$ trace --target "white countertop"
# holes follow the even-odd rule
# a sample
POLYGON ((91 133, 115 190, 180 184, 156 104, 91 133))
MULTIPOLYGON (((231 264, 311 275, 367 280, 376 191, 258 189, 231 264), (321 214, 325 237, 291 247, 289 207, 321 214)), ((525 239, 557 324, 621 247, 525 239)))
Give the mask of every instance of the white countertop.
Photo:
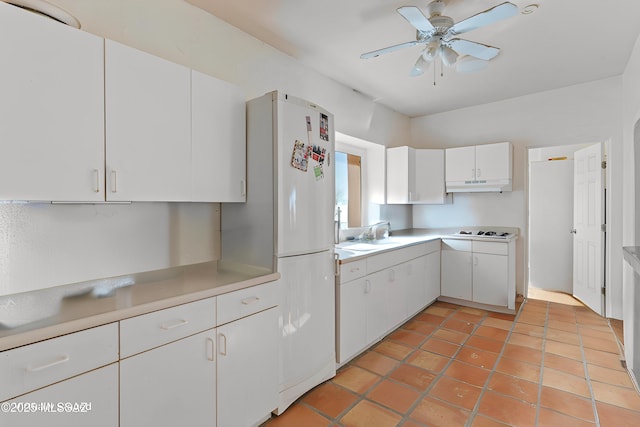
POLYGON ((166 308, 246 288, 279 279, 280 274, 244 265, 232 265, 215 262, 205 263, 88 282, 62 286, 31 292, 0 297, 0 351, 20 346, 166 308))
POLYGON ((362 240, 346 241, 336 245, 336 252, 339 256, 340 263, 346 263, 367 257, 371 255, 404 247, 444 238, 451 239, 457 239, 487 241, 501 243, 508 243, 518 238, 517 229, 500 227, 482 227, 485 229, 492 229, 498 231, 504 231, 513 233, 513 237, 506 239, 501 238, 485 237, 472 234, 470 235, 453 235, 461 229, 417 229, 401 230, 393 233, 388 239, 374 240, 370 241, 362 240))

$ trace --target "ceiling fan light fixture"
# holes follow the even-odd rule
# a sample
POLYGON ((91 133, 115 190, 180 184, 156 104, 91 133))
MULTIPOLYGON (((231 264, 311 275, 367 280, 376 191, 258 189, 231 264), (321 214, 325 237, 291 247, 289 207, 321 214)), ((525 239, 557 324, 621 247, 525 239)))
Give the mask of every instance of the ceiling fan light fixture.
POLYGON ((425 61, 433 61, 436 57, 437 56, 440 45, 439 41, 432 41, 427 44, 427 46, 422 53, 422 57, 423 57, 425 61))
POLYGON ((443 45, 441 47, 440 53, 441 52, 442 61, 445 65, 449 67, 453 66, 456 62, 458 58, 458 53, 456 52, 452 49, 447 46, 443 45))
POLYGON ((422 75, 428 67, 430 63, 424 59, 424 54, 419 56, 416 62, 411 70, 409 74, 412 77, 416 77, 422 75))

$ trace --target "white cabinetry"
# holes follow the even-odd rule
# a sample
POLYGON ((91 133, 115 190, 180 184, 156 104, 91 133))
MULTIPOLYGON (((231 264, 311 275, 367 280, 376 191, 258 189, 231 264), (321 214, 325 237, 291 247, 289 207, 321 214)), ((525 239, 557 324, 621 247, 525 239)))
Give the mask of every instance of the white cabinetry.
POLYGON ((107 366, 60 382, 24 395, 7 402, 9 411, 1 411, 0 416, 0 425, 15 427, 50 427, 54 426, 67 427, 118 427, 118 366, 116 362, 107 366), (31 407, 31 411, 24 411, 24 407, 31 407))
POLYGON ((150 427, 162 425, 182 425, 187 419, 190 426, 215 426, 216 412, 216 374, 214 341, 216 336, 213 329, 179 340, 120 361, 120 427, 150 427))
POLYGON ((387 203, 392 204, 444 204, 446 199, 444 179, 444 150, 436 149, 417 149, 404 146, 387 149, 387 203))
POLYGON ((465 301, 511 309, 515 309, 515 241, 496 242, 448 239, 443 239, 442 246, 441 293, 442 297, 449 297, 457 300, 451 302, 461 302, 465 301))
POLYGON ((446 183, 446 192, 500 191, 512 191, 512 163, 513 151, 512 144, 508 142, 446 149, 445 159, 446 183))
MULTIPOLYGON (((77 426, 95 425, 116 427, 118 423, 117 366, 113 363, 118 361, 118 324, 109 324, 6 351, 0 353, 0 375, 3 385, 0 389, 0 401, 10 400, 8 404, 9 411, 0 411, 0 425, 23 426, 48 426, 52 425, 77 426), (83 413, 46 413, 36 409, 33 413, 17 410, 18 406, 31 403, 57 404, 57 402, 90 403, 91 409, 83 413), (12 413, 11 408, 17 409, 12 413)), ((48 405, 50 411, 55 410, 48 405)))
POLYGON ((201 202, 244 202, 246 198, 246 113, 244 94, 239 87, 196 71, 192 69, 191 127, 192 157, 192 201, 201 202))
POLYGON ((215 297, 120 321, 121 336, 120 387, 120 427, 133 427, 167 425, 180 425, 186 418, 192 426, 215 425, 216 409, 216 395, 215 334, 216 312, 215 297))
POLYGON ((0 1, 0 54, 2 58, 2 76, 0 86, 0 200, 12 200, 104 201, 104 142, 103 39, 0 1))
POLYGON ((440 241, 438 240, 389 251, 340 265, 340 274, 336 281, 337 315, 336 329, 337 363, 343 364, 435 300, 439 296, 440 284, 440 241))
POLYGON ((105 40, 105 67, 106 131, 107 199, 126 201, 189 201, 191 180, 191 100, 190 69, 129 47, 110 40, 105 40))
POLYGON ((278 404, 278 392, 279 318, 278 300, 281 292, 281 285, 278 281, 218 296, 217 307, 218 318, 217 341, 218 426, 255 426, 267 419, 278 404))
POLYGON ((252 287, 121 321, 120 402, 120 427, 135 426, 180 425, 187 419, 190 426, 216 426, 244 426, 257 425, 266 419, 277 406, 278 388, 278 315, 279 281, 252 287))

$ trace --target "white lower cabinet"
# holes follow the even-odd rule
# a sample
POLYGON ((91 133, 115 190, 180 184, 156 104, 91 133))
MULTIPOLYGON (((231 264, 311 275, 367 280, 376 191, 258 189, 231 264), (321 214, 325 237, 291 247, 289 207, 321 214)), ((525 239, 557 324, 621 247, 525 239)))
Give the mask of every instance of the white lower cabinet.
POLYGON ((216 395, 215 330, 212 329, 133 356, 120 361, 120 427, 133 427, 177 426, 188 422, 188 426, 216 426, 216 395))
POLYGON ((107 366, 63 381, 24 395, 4 403, 3 409, 0 413, 0 425, 16 427, 118 427, 118 367, 117 362, 107 366))
POLYGON ((443 239, 442 243, 441 280, 441 295, 445 297, 511 309, 515 309, 515 241, 494 242, 450 239, 443 239))
POLYGON ((217 332, 218 340, 217 372, 218 396, 217 426, 227 426, 255 426, 267 419, 278 404, 278 354, 277 350, 278 336, 278 313, 275 307, 219 327, 217 332))
POLYGON ((337 316, 336 323, 337 364, 344 364, 436 299, 440 293, 440 241, 433 241, 376 254, 364 259, 342 264, 340 268, 340 274, 336 281, 337 316))
POLYGON ((93 426, 116 427, 118 423, 118 371, 117 367, 118 353, 118 329, 117 322, 0 352, 0 400, 3 409, 0 413, 0 426, 93 426))

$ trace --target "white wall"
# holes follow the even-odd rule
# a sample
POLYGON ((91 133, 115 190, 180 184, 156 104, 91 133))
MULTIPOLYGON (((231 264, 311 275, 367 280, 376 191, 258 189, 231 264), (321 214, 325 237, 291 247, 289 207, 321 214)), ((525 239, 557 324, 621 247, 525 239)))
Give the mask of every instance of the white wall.
POLYGON ((524 291, 524 265, 527 244, 526 177, 526 149, 530 148, 600 142, 611 139, 609 166, 610 181, 608 196, 611 200, 610 225, 610 259, 612 268, 608 270, 610 289, 608 315, 621 318, 622 294, 621 284, 622 240, 622 77, 617 77, 479 106, 412 119, 410 125, 411 145, 417 148, 445 148, 493 142, 510 141, 514 144, 514 184, 512 193, 496 194, 454 194, 453 205, 414 207, 413 220, 416 227, 440 227, 458 225, 502 225, 520 228, 522 237, 517 244, 517 287, 519 294, 524 291))

